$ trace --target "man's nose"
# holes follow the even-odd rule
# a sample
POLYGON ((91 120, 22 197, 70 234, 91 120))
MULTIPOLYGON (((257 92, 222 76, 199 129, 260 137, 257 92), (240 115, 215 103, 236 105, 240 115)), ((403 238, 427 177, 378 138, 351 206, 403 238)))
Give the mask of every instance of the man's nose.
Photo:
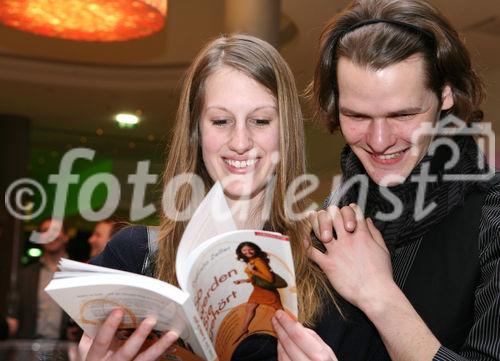
POLYGON ((367 142, 374 152, 378 153, 382 153, 394 145, 396 141, 391 124, 387 119, 383 118, 376 118, 371 121, 367 136, 367 142))

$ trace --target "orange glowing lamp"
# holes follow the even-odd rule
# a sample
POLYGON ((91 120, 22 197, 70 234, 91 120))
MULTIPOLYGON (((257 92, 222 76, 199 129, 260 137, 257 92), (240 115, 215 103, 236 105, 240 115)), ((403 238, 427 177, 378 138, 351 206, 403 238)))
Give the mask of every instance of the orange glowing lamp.
POLYGON ((59 38, 70 40, 104 42, 123 41, 146 37, 160 31, 164 26, 167 13, 167 0, 0 0, 0 23, 13 28, 43 36, 59 38))

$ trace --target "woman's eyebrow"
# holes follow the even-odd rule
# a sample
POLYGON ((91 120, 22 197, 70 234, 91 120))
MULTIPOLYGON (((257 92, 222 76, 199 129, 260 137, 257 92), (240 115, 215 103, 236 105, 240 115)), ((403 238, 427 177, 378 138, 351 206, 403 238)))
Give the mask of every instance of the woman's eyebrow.
MULTIPOLYGON (((251 110, 251 112, 253 112, 264 109, 269 108, 273 109, 273 110, 277 111, 277 107, 278 106, 269 104, 270 105, 265 105, 259 106, 251 110)), ((230 112, 231 111, 224 106, 220 105, 211 105, 206 107, 206 110, 215 109, 222 110, 228 112, 230 112)))
POLYGON ((277 107, 274 105, 265 105, 257 107, 256 108, 252 110, 252 112, 257 111, 263 109, 270 108, 276 111, 277 111, 277 107))
POLYGON ((227 107, 217 105, 214 105, 206 107, 206 110, 214 109, 221 110, 228 112, 230 111, 226 108, 227 107))

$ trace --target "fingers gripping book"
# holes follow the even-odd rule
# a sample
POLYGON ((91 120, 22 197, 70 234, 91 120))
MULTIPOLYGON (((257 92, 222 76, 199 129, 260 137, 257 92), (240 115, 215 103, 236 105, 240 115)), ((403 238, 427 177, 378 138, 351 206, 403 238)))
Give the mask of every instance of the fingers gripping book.
POLYGON ((290 245, 287 237, 277 233, 253 230, 236 230, 221 188, 218 182, 207 195, 198 208, 186 228, 177 252, 176 267, 180 288, 150 277, 63 259, 60 263, 60 269, 45 290, 80 326, 91 337, 95 337, 99 327, 113 309, 122 307, 125 315, 116 337, 124 339, 148 316, 154 316, 158 321, 147 342, 153 342, 166 331, 173 330, 180 335, 179 341, 168 350, 162 360, 228 360, 246 340, 257 334, 276 336, 270 321, 276 310, 281 309, 296 317, 298 312, 295 276, 290 245))

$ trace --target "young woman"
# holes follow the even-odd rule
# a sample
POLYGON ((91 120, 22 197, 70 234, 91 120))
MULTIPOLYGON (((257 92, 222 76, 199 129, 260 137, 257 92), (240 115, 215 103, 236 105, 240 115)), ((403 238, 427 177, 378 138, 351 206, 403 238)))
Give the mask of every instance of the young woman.
MULTIPOLYGON (((299 301, 299 320, 311 325, 321 312, 321 305, 325 298, 332 298, 326 278, 318 267, 308 260, 303 242, 308 229, 303 221, 291 222, 287 216, 284 195, 289 184, 305 171, 303 126, 301 112, 293 77, 286 63, 275 49, 265 42, 251 36, 235 35, 228 37, 221 37, 211 42, 199 53, 187 73, 182 90, 174 131, 163 176, 165 186, 179 175, 201 178, 206 192, 216 181, 222 181, 227 202, 233 209, 243 205, 250 208, 249 217, 235 220, 239 228, 262 228, 287 234, 290 238, 294 255, 299 301), (270 214, 266 220, 262 213, 266 189, 273 186, 270 214)), ((158 242, 159 249, 154 256, 154 276, 172 284, 177 284, 174 266, 177 248, 187 222, 181 219, 180 212, 190 207, 191 191, 190 187, 181 187, 168 208, 176 211, 162 214, 158 242)), ((112 351, 112 340, 122 317, 122 311, 116 310, 107 318, 94 341, 85 335, 81 342, 82 354, 89 360, 101 360, 107 357, 114 360, 134 359, 155 321, 146 319, 124 345, 112 351)), ((148 236, 146 227, 136 226, 120 231, 108 244, 105 251, 92 262, 104 266, 145 274, 145 260, 150 258, 147 253, 148 236)), ((175 339, 175 335, 168 334, 140 354, 140 360, 156 359, 175 339)), ((276 342, 252 348, 256 360, 276 359, 276 342)), ((294 200, 294 209, 298 211, 306 209, 304 200, 294 200)))

